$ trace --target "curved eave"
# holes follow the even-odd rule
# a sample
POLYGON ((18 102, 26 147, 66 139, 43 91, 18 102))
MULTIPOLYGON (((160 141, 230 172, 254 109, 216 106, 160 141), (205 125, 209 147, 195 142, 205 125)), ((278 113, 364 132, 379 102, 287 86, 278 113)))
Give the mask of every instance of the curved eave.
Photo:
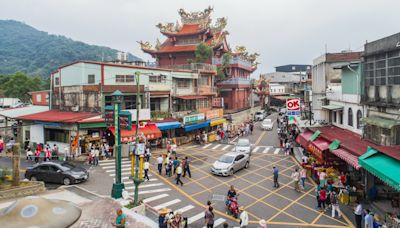
POLYGON ((176 33, 170 32, 166 32, 160 31, 161 33, 162 34, 170 38, 174 37, 187 36, 197 35, 202 34, 207 32, 207 29, 202 29, 204 30, 200 30, 195 32, 182 33, 178 32, 176 33))

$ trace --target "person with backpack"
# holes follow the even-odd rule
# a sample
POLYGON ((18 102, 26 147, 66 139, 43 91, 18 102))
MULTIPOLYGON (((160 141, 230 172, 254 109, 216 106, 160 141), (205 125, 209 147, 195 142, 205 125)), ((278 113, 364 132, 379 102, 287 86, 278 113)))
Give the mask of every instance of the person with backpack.
POLYGON ((211 206, 209 206, 207 210, 205 212, 205 217, 204 215, 205 220, 205 224, 207 228, 213 228, 214 226, 214 218, 213 207, 211 206))
POLYGON ((337 210, 338 214, 338 218, 341 218, 341 212, 340 210, 338 197, 336 192, 334 191, 333 190, 330 194, 330 202, 332 206, 332 218, 335 218, 335 213, 337 210))

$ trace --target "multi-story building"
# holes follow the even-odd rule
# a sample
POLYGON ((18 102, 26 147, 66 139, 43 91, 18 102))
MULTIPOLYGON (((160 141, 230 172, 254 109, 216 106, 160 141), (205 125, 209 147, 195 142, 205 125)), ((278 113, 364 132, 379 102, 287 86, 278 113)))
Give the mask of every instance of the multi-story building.
MULTIPOLYGON (((250 107, 250 96, 251 90, 250 79, 250 75, 256 68, 255 61, 258 54, 249 54, 244 47, 238 47, 233 53, 230 49, 226 40, 228 33, 225 29, 227 22, 225 18, 219 18, 216 23, 212 26, 210 16, 213 9, 210 7, 201 12, 195 12, 189 13, 182 9, 178 10, 181 17, 181 24, 177 23, 158 24, 157 26, 162 34, 166 36, 166 40, 162 43, 158 41, 154 48, 147 42, 139 42, 143 51, 155 58, 158 66, 163 68, 196 70, 199 74, 199 78, 195 82, 194 86, 202 96, 213 97, 217 97, 217 90, 214 84, 220 89, 219 96, 225 109, 235 111, 245 109, 250 107), (196 63, 196 57, 195 52, 197 47, 201 42, 212 48, 213 52, 212 56, 201 63, 196 63), (222 67, 223 63, 223 55, 229 52, 231 57, 225 71, 228 77, 224 80, 216 82, 216 66, 222 67)), ((199 97, 192 97, 193 101, 199 97)), ((186 96, 185 100, 191 99, 186 96)), ((189 101, 185 104, 195 102, 189 101)))
POLYGON ((400 32, 391 36, 387 37, 371 42, 365 44, 365 48, 363 56, 364 70, 364 81, 362 99, 362 103, 366 106, 367 118, 365 118, 364 137, 378 144, 385 145, 396 145, 400 144, 400 32))
POLYGON ((289 94, 300 94, 303 92, 305 83, 306 83, 307 78, 307 74, 306 73, 298 72, 273 72, 269 73, 263 74, 264 77, 272 83, 277 83, 282 85, 286 88, 285 89, 284 93, 289 94))
POLYGON ((312 75, 312 104, 313 116, 314 120, 322 120, 329 121, 329 110, 323 109, 322 106, 327 104, 326 99, 326 90, 330 84, 337 83, 341 83, 341 70, 334 67, 336 67, 348 63, 352 61, 356 61, 360 59, 360 52, 344 52, 340 53, 328 53, 324 54, 313 60, 312 75))

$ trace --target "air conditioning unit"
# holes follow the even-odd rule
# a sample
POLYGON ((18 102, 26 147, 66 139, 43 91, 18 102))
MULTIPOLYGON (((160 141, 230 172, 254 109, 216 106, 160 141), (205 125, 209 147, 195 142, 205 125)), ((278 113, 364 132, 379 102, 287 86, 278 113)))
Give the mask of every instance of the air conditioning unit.
POLYGON ((74 112, 78 112, 79 110, 79 105, 77 105, 73 107, 70 109, 74 112))

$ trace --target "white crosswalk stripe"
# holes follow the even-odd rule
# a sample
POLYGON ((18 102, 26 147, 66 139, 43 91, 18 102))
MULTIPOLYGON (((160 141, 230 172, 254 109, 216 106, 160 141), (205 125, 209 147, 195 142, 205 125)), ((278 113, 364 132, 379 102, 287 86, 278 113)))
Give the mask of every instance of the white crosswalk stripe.
MULTIPOLYGON (((115 169, 115 165, 110 165, 112 166, 104 166, 101 168, 106 169, 115 169)), ((131 164, 122 164, 121 167, 131 167, 131 164)))
POLYGON ((221 144, 217 144, 217 145, 212 148, 212 149, 216 149, 221 146, 221 144))
POLYGON ((205 149, 211 146, 212 145, 214 144, 208 144, 204 146, 201 148, 205 149))
MULTIPOLYGON (((115 159, 111 159, 107 160, 101 160, 99 161, 99 165, 106 164, 110 164, 115 163, 115 159)), ((122 158, 122 160, 121 158, 122 162, 127 161, 129 161, 129 158, 122 158)))
POLYGON ((204 212, 202 212, 189 218, 188 219, 188 224, 190 224, 204 217, 204 212))
POLYGON ((185 213, 185 212, 190 210, 194 208, 194 206, 193 205, 190 205, 186 206, 182 208, 180 208, 174 211, 180 211, 181 213, 185 213))
POLYGON ((280 149, 281 148, 276 148, 274 152, 275 155, 279 153, 280 149))
MULTIPOLYGON (((121 172, 122 177, 124 175, 130 175, 131 174, 130 170, 129 172, 121 172)), ((115 175, 115 169, 114 172, 109 174, 110 176, 114 177, 115 175)))
POLYGON ((226 150, 229 146, 230 148, 230 145, 226 145, 226 146, 222 148, 222 150, 226 150))
POLYGON ((162 195, 158 195, 144 199, 143 202, 147 203, 160 199, 170 196, 167 194, 160 194, 162 195))
MULTIPOLYGON (((225 219, 221 218, 220 218, 214 221, 214 227, 218 227, 216 226, 220 225, 226 221, 225 219)), ((203 228, 206 228, 206 226, 203 226, 203 228)))
MULTIPOLYGON (((172 189, 168 188, 159 188, 161 189, 156 189, 143 191, 139 191, 139 194, 148 194, 162 192, 169 191, 172 189)), ((130 193, 129 195, 134 195, 134 193, 130 193)))
POLYGON ((256 147, 251 151, 255 153, 256 152, 262 147, 258 146, 256 147))
POLYGON ((266 147, 262 153, 267 154, 265 153, 269 153, 268 152, 271 148, 270 147, 266 147))
MULTIPOLYGON (((130 171, 131 169, 130 165, 129 167, 125 167, 121 168, 121 171, 130 171)), ((106 170, 107 173, 115 173, 115 166, 114 169, 106 170)))
POLYGON ((171 201, 155 206, 154 205, 154 209, 158 210, 162 208, 170 206, 177 203, 181 202, 181 201, 180 199, 176 199, 171 201))
MULTIPOLYGON (((165 185, 163 183, 159 183, 149 184, 145 185, 147 184, 143 184, 147 182, 142 183, 140 186, 140 189, 153 187, 165 185)), ((125 187, 126 190, 130 190, 134 189, 134 186, 128 186, 130 187, 125 187)))

